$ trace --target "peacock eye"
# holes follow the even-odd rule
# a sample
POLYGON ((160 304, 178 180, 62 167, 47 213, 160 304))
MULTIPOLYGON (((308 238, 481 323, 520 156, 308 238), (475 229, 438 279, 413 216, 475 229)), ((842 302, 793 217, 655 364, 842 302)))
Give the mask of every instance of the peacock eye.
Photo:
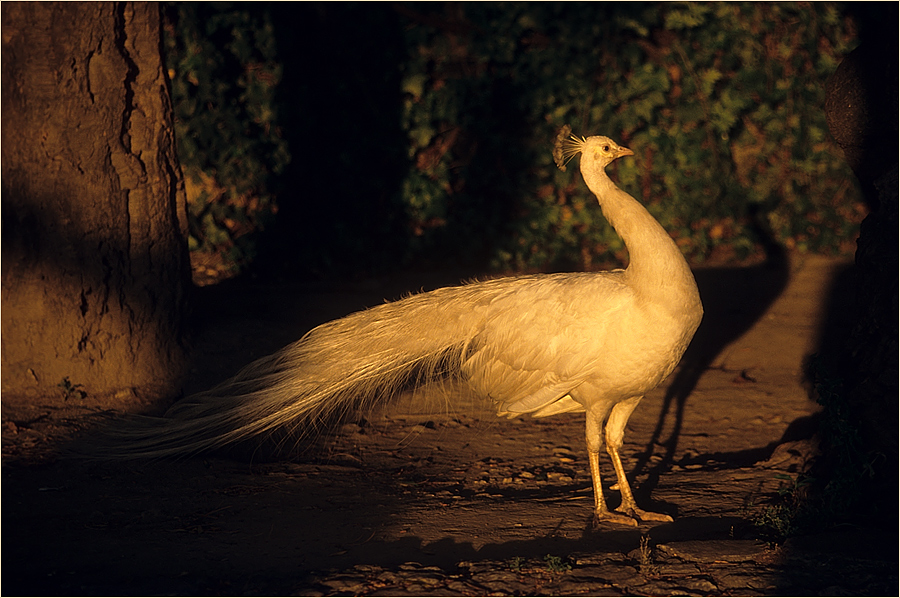
POLYGON ((605 152, 609 152, 610 150, 610 146, 608 145, 603 145, 601 149, 605 152))

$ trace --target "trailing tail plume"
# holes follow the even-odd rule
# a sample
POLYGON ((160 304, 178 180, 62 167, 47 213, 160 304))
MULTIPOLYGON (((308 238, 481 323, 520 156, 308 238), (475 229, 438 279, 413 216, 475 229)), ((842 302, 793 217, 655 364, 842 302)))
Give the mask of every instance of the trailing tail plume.
POLYGON ((153 458, 200 453, 271 435, 304 436, 351 409, 371 405, 405 389, 450 376, 465 381, 479 394, 493 400, 500 415, 530 414, 540 417, 567 412, 586 412, 586 440, 598 519, 634 526, 640 520, 672 521, 670 516, 642 511, 635 503, 619 454, 627 420, 643 396, 673 371, 699 324, 703 311, 693 276, 677 245, 644 207, 610 180, 604 170, 613 160, 633 153, 606 137, 575 138, 567 128, 558 139, 554 155, 561 169, 575 155, 581 153, 580 170, 587 185, 597 198, 604 214, 628 247, 630 261, 626 270, 509 277, 434 290, 358 312, 315 328, 298 341, 251 364, 225 383, 177 402, 163 418, 140 418, 118 430, 119 444, 115 458, 153 458), (603 439, 616 473, 623 502, 616 511, 608 510, 600 481, 599 456, 603 439))

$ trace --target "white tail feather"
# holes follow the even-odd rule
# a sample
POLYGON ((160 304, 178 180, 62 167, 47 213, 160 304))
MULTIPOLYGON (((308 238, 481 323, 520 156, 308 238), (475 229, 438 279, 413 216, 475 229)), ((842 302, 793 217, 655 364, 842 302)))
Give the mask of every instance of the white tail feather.
POLYGON ((317 327, 296 342, 245 367, 232 378, 207 391, 184 398, 172 406, 163 418, 140 417, 120 422, 119 428, 111 432, 118 444, 110 456, 117 458, 152 458, 201 453, 274 433, 297 439, 317 430, 352 410, 371 407, 374 403, 393 397, 403 389, 417 387, 435 380, 461 377, 468 359, 479 350, 477 335, 484 330, 486 307, 536 284, 561 278, 557 275, 537 275, 491 280, 419 294, 352 314, 317 327))

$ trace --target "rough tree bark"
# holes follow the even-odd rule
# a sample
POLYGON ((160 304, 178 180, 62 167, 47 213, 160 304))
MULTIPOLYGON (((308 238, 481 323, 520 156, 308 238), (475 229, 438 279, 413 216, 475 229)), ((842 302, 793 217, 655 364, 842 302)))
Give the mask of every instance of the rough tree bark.
POLYGON ((156 3, 2 3, 2 389, 5 405, 17 398, 44 402, 63 399, 63 379, 85 391, 94 404, 122 406, 161 398, 179 391, 185 369, 182 342, 184 297, 189 280, 184 192, 175 150, 170 96, 162 59, 159 10, 156 3))

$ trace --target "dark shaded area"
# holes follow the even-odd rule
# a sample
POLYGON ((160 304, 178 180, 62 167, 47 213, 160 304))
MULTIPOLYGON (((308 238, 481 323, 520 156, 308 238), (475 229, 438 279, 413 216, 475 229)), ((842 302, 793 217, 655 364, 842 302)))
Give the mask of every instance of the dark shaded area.
MULTIPOLYGON (((511 219, 512 202, 524 178, 529 156, 523 149, 526 130, 522 96, 528 91, 502 78, 489 88, 473 90, 471 122, 477 123, 478 133, 464 131, 453 141, 454 152, 464 156, 454 168, 464 169, 468 187, 453 189, 445 224, 424 232, 412 229, 399 189, 410 168, 415 168, 408 155, 409 141, 401 128, 403 97, 401 81, 406 49, 402 28, 450 28, 464 35, 480 35, 467 23, 454 21, 441 6, 416 8, 375 3, 279 3, 258 7, 272 12, 285 73, 280 88, 281 121, 294 158, 281 181, 277 219, 259 238, 260 254, 253 266, 253 275, 281 279, 383 273, 407 266, 484 268, 497 236, 511 219)), ((461 131, 454 129, 445 133, 454 136, 461 131)))
MULTIPOLYGON (((898 32, 897 28, 898 8, 896 4, 863 2, 855 2, 848 5, 847 11, 860 26, 860 45, 845 57, 828 83, 825 110, 826 118, 830 132, 842 149, 849 165, 857 176, 864 192, 864 199, 876 213, 880 203, 878 190, 874 186, 877 179, 896 166, 900 157, 898 153, 898 75, 897 64, 898 32)), ((873 219, 881 219, 882 215, 876 215, 873 219)))
MULTIPOLYGON (((748 552, 744 538, 753 537, 748 521, 734 516, 694 516, 648 529, 595 529, 585 500, 573 503, 564 498, 574 488, 510 491, 496 497, 464 495, 456 506, 443 505, 431 492, 444 477, 425 462, 392 468, 387 460, 362 469, 332 464, 295 466, 286 470, 196 458, 188 462, 143 464, 135 467, 84 465, 5 470, 4 539, 17 547, 4 559, 3 594, 7 595, 287 595, 319 589, 318 577, 338 578, 356 564, 394 569, 411 562, 439 568, 439 575, 464 577, 467 560, 500 574, 509 568, 510 559, 543 559, 547 554, 608 565, 600 578, 592 582, 593 591, 608 590, 614 595, 628 595, 628 570, 640 567, 638 548, 643 535, 650 534, 654 545, 671 544, 670 551, 694 549, 687 563, 705 563, 706 576, 712 574, 712 562, 729 563, 717 576, 749 575, 758 570, 782 576, 778 586, 761 587, 757 594, 827 595, 829 586, 843 586, 862 596, 890 593, 893 561, 881 535, 846 532, 809 539, 792 551, 795 556, 772 565, 762 544, 748 552), (546 517, 549 509, 565 528, 564 532, 548 531, 545 523, 535 536, 510 539, 506 529, 497 540, 484 542, 449 534, 435 540, 389 532, 412 516, 424 519, 447 508, 476 509, 489 517, 546 517)), ((482 528, 487 538, 498 521, 491 521, 482 528)), ((584 563, 565 576, 585 574, 584 563)), ((632 584, 647 583, 631 571, 632 584)), ((684 572, 692 568, 674 561, 684 572)))
POLYGON ((271 12, 284 71, 279 90, 280 117, 293 159, 281 181, 276 222, 260 238, 260 255, 254 265, 256 274, 291 277, 365 271, 401 262, 407 242, 399 186, 407 167, 405 137, 401 129, 401 66, 404 52, 398 18, 388 6, 378 3, 277 3, 254 6, 271 12))
POLYGON ((808 365, 809 375, 816 385, 814 396, 823 406, 823 456, 813 473, 824 486, 821 490, 826 509, 840 512, 857 510, 878 515, 892 530, 897 527, 898 441, 898 151, 898 5, 891 4, 852 3, 850 10, 861 24, 861 45, 844 59, 828 83, 825 109, 829 127, 856 175, 872 211, 862 223, 852 283, 857 289, 845 332, 825 330, 817 357, 808 365))
MULTIPOLYGON (((71 486, 39 489, 42 475, 33 471, 18 471, 3 480, 17 497, 15 504, 4 503, 4 515, 14 521, 4 538, 17 537, 16 575, 4 576, 4 595, 102 595, 122 593, 144 595, 240 595, 246 592, 289 595, 312 581, 315 571, 348 568, 359 563, 393 568, 412 559, 453 572, 459 561, 572 554, 579 552, 630 551, 638 546, 641 531, 627 529, 595 531, 586 513, 582 538, 544 537, 486 545, 477 550, 471 543, 447 537, 431 544, 415 536, 388 542, 376 540, 377 552, 367 545, 381 528, 395 525, 400 513, 424 507, 429 498, 400 496, 393 484, 411 479, 404 472, 369 471, 337 466, 323 466, 321 475, 279 481, 268 477, 266 471, 217 460, 207 462, 196 460, 174 466, 175 471, 162 463, 128 470, 101 467, 77 468, 77 475, 65 477, 71 486), (69 492, 96 492, 98 502, 115 497, 122 505, 110 511, 71 513, 64 500, 69 492), (234 548, 246 534, 269 536, 270 550, 243 552, 239 560, 234 548), (45 542, 58 533, 59 546, 67 546, 76 537, 83 548, 77 554, 63 555, 45 542), (160 550, 149 569, 140 554, 154 548, 160 550), (193 493, 203 494, 206 505, 197 504, 193 493), (156 488, 151 498, 143 491, 149 484, 156 488), (233 482, 244 479, 243 493, 233 482), (32 509, 23 509, 26 500, 32 503, 32 509), (25 524, 31 527, 31 534, 23 533, 25 524), (358 499, 368 497, 364 509, 358 499)), ((742 525, 739 519, 710 518, 706 521, 689 520, 654 529, 654 538, 684 540, 727 536, 729 526, 742 525)), ((520 506, 535 498, 517 493, 502 500, 520 506)))

